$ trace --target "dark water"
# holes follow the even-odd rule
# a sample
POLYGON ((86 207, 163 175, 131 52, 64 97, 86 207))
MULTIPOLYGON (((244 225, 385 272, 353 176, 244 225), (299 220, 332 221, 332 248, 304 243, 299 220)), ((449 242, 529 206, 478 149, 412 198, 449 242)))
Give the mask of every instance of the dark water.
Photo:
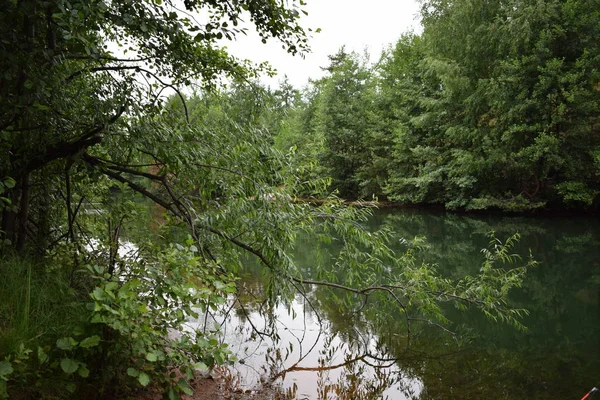
MULTIPOLYGON (((252 389, 256 381, 273 382, 294 398, 308 399, 579 399, 594 386, 600 386, 600 225, 595 217, 543 217, 472 216, 416 210, 379 210, 368 223, 373 230, 389 225, 396 231, 399 250, 401 237, 427 236, 427 244, 419 256, 426 262, 437 264, 439 272, 450 278, 458 279, 477 272, 483 260, 481 249, 488 246, 488 231, 503 239, 518 231, 522 237, 514 252, 526 258, 530 251, 540 264, 529 271, 523 286, 512 294, 512 305, 530 312, 522 321, 528 330, 524 332, 507 325, 491 321, 477 312, 448 309, 449 329, 460 333, 459 340, 436 327, 424 326, 416 328, 408 347, 401 316, 387 307, 384 298, 376 299, 360 313, 345 313, 333 304, 327 290, 317 289, 306 298, 298 297, 290 307, 278 306, 273 311, 278 340, 271 340, 251 332, 270 328, 263 310, 249 302, 246 310, 236 310, 237 316, 228 316, 227 340, 233 343, 233 349, 244 362, 237 367, 238 375, 232 378, 239 386, 252 389), (248 315, 255 324, 252 328, 241 321, 248 315)), ((328 257, 323 253, 335 251, 335 244, 319 248, 311 237, 301 237, 297 246, 295 258, 299 265, 313 265, 328 257)), ((260 279, 248 279, 247 287, 259 292, 264 290, 260 279)))
POLYGON ((390 223, 399 234, 407 237, 427 235, 429 245, 422 256, 429 261, 438 264, 440 272, 456 278, 475 272, 482 262, 480 250, 487 245, 486 233, 493 230, 498 237, 505 238, 518 231, 521 235, 520 243, 515 252, 527 257, 529 250, 540 264, 529 271, 522 288, 512 295, 512 305, 528 309, 531 314, 522 320, 528 332, 520 332, 509 326, 491 322, 477 313, 454 312, 451 318, 456 326, 472 335, 470 342, 457 349, 458 353, 435 362, 423 361, 421 377, 423 384, 422 398, 580 399, 590 388, 600 385, 600 228, 597 218, 584 217, 558 218, 481 216, 475 217, 462 215, 416 211, 378 212, 372 222, 374 227, 390 223))

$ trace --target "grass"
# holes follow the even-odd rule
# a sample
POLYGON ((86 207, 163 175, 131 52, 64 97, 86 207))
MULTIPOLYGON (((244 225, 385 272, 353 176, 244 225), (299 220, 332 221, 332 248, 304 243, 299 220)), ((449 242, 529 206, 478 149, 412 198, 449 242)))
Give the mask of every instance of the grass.
POLYGON ((72 332, 85 314, 84 304, 74 300, 74 292, 70 285, 70 280, 67 271, 47 268, 42 261, 38 261, 13 255, 6 255, 0 258, 0 274, 2 278, 0 282, 0 360, 9 354, 14 353, 22 344, 27 348, 34 349, 40 346, 53 343, 56 339, 72 332))

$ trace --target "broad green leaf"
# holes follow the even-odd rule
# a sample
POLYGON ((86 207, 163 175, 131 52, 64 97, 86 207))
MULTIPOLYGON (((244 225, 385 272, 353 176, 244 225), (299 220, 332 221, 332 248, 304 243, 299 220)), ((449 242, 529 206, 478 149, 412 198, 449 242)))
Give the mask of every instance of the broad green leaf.
POLYGON ((104 267, 96 265, 95 266, 94 264, 93 269, 97 274, 102 275, 104 272, 104 267))
POLYGON ((182 378, 178 381, 177 385, 181 390, 183 392, 188 395, 193 395, 193 392, 190 387, 188 383, 182 378))
POLYGON ((179 394, 175 391, 173 387, 171 387, 168 389, 167 396, 168 400, 179 400, 180 398, 179 394))
POLYGON ((143 372, 140 372, 138 376, 138 381, 142 386, 146 386, 148 385, 150 381, 150 377, 147 373, 143 372))
MULTIPOLYGON (((91 323, 102 323, 106 322, 106 318, 99 314, 94 314, 91 319, 91 323)), ((97 311, 96 309, 95 311, 97 311)))
POLYGON ((94 347, 99 345, 101 339, 99 336, 95 335, 90 337, 86 338, 79 343, 80 347, 87 348, 94 347))
POLYGON ((132 290, 142 285, 142 283, 139 279, 136 279, 132 280, 123 285, 122 289, 132 290))
POLYGON ((12 178, 9 177, 4 180, 3 183, 6 188, 11 189, 15 187, 16 183, 16 181, 12 178))
POLYGON ((203 373, 207 372, 209 370, 208 366, 204 363, 202 362, 198 362, 194 364, 194 369, 198 370, 203 373))
POLYGON ((148 312, 148 308, 147 305, 143 304, 142 304, 137 307, 137 310, 142 313, 146 313, 148 312))
POLYGON ((70 337, 65 337, 67 338, 62 338, 57 340, 56 345, 59 349, 64 350, 71 350, 77 346, 78 342, 72 338, 70 337))
POLYGON ((130 366, 127 370, 127 374, 132 377, 137 377, 139 376, 139 372, 135 369, 131 367, 130 366))
POLYGON ((106 299, 106 295, 105 293, 101 288, 97 287, 93 290, 93 291, 91 295, 92 298, 99 301, 104 300, 106 299))
POLYGON ((214 280, 216 281, 213 281, 213 284, 217 290, 222 290, 225 286, 225 285, 222 281, 218 280, 214 280))
POLYGON ((75 360, 68 358, 63 358, 60 364, 63 371, 68 374, 71 374, 77 371, 79 367, 79 362, 75 360))
POLYGON ((86 378, 88 377, 90 372, 88 368, 85 365, 81 364, 78 370, 78 373, 81 377, 86 378))
POLYGON ((146 354, 146 359, 151 362, 153 362, 157 361, 157 355, 155 353, 151 352, 150 352, 146 354))

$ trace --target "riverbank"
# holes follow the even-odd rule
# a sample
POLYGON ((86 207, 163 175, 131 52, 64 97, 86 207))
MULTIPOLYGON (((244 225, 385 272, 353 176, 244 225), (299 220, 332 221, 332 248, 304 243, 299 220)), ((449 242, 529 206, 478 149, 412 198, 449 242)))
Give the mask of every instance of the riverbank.
MULTIPOLYGON (((600 216, 600 209, 564 208, 548 208, 531 210, 509 211, 495 208, 479 209, 465 209, 463 208, 449 209, 440 204, 419 204, 399 203, 388 201, 381 201, 349 200, 339 199, 343 204, 350 206, 366 207, 382 209, 409 209, 422 210, 430 212, 442 212, 461 215, 497 215, 520 216, 564 217, 575 216, 600 216)), ((306 203, 314 205, 322 205, 332 201, 329 199, 311 198, 299 197, 293 200, 299 203, 306 203)))
MULTIPOLYGON (((239 387, 239 383, 232 376, 227 367, 218 367, 213 370, 212 376, 197 376, 188 381, 190 387, 193 391, 193 395, 181 394, 181 400, 290 400, 282 392, 270 387, 263 387, 258 390, 244 390, 239 387)), ((134 396, 134 400, 162 400, 164 397, 162 391, 157 388, 148 388, 138 393, 134 396)))

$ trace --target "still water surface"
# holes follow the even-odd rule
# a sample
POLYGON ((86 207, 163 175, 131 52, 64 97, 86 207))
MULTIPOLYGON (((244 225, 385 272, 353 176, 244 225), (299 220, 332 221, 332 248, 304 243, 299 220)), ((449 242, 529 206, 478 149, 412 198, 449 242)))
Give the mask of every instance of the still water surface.
MULTIPOLYGON (((512 302, 515 307, 528 309, 531 314, 522 321, 528 329, 525 333, 512 327, 488 320, 479 313, 447 309, 451 323, 448 328, 461 334, 459 339, 435 327, 423 326, 416 329, 408 349, 401 315, 387 315, 383 297, 361 313, 344 313, 332 304, 326 290, 317 289, 306 298, 297 297, 289 307, 278 306, 271 310, 275 323, 271 326, 262 306, 249 300, 225 318, 224 337, 242 362, 235 367, 230 378, 242 390, 252 390, 262 384, 271 383, 295 399, 579 399, 594 386, 600 386, 600 226, 596 217, 534 217, 472 216, 417 210, 378 210, 368 223, 372 229, 390 226, 398 233, 398 249, 402 250, 399 238, 427 237, 427 244, 420 255, 425 262, 437 264, 439 273, 455 279, 476 273, 483 261, 481 250, 490 242, 487 233, 493 230, 502 240, 518 231, 522 238, 515 252, 526 258, 530 251, 540 265, 529 271, 522 289, 513 292, 512 302), (277 341, 255 332, 276 333, 277 341), (244 323, 247 316, 253 324, 244 323)), ((294 256, 300 266, 311 266, 328 258, 323 253, 335 251, 335 242, 327 247, 317 246, 310 237, 301 237, 294 256)), ((264 292, 260 278, 249 276, 245 284, 249 294, 264 292)))

